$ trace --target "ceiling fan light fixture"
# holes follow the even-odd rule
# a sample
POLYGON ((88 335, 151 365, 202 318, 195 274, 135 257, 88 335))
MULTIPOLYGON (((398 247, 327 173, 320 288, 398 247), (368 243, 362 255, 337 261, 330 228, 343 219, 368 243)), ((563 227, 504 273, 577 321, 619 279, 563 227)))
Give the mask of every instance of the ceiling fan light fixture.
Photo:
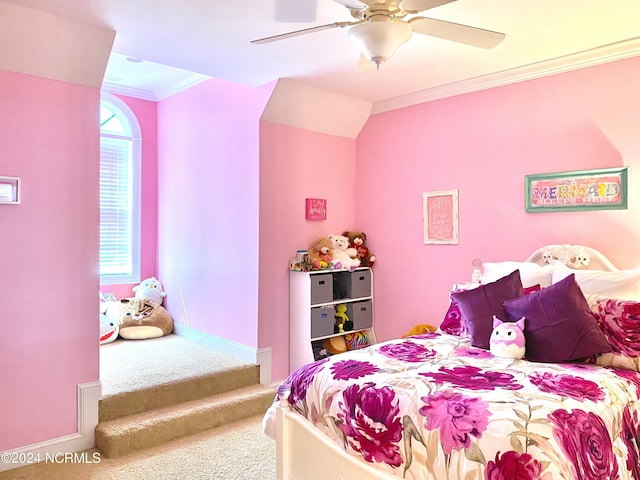
POLYGON ((348 36, 350 41, 359 47, 363 55, 378 67, 392 56, 393 56, 399 47, 411 38, 413 31, 410 25, 402 20, 390 20, 383 21, 371 21, 353 26, 349 31, 348 36))

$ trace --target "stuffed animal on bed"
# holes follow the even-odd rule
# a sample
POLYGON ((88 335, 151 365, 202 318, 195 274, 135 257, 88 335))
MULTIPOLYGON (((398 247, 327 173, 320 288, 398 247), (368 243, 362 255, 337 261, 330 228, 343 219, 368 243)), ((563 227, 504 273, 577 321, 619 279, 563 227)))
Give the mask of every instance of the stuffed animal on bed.
POLYGON ((520 359, 524 357, 525 351, 525 338, 524 334, 525 322, 524 316, 516 322, 504 322, 493 315, 493 330, 490 339, 490 352, 497 357, 520 359))
POLYGON ((135 298, 149 300, 160 305, 162 305, 164 297, 166 297, 166 292, 164 292, 160 281, 153 276, 142 281, 139 285, 135 286, 132 290, 135 294, 135 298))

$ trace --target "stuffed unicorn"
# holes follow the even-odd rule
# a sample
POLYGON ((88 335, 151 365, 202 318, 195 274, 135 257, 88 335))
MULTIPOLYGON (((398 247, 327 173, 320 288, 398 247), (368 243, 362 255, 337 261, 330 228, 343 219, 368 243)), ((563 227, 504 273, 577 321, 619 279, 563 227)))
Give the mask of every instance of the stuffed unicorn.
POLYGON ((490 351, 494 356, 506 358, 520 359, 524 357, 525 351, 525 338, 524 334, 525 320, 525 316, 516 322, 503 322, 494 315, 493 318, 493 330, 490 339, 490 351))

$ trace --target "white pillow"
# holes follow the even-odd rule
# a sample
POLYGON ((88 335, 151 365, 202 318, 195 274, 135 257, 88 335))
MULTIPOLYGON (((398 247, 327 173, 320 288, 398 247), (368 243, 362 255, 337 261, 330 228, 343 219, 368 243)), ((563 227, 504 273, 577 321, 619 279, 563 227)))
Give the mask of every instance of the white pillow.
POLYGON ((618 299, 623 299, 640 301, 640 268, 628 270, 614 271, 584 270, 573 270, 563 264, 558 264, 553 271, 552 278, 552 282, 556 283, 574 272, 577 283, 585 296, 595 295, 618 299))
POLYGON ((504 262, 489 262, 483 263, 484 273, 483 271, 482 283, 485 284, 495 281, 511 273, 517 269, 520 270, 521 280, 524 288, 529 288, 539 284, 541 288, 549 287, 552 283, 552 277, 553 265, 546 265, 542 266, 535 263, 525 262, 506 261, 504 262))

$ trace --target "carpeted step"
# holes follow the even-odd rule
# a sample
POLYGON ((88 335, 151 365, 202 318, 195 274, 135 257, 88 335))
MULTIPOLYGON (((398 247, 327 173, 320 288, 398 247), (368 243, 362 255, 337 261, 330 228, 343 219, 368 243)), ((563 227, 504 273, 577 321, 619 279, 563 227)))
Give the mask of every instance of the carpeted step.
POLYGON ((238 366, 225 370, 199 376, 173 381, 159 385, 103 397, 99 403, 99 422, 105 422, 119 418, 198 399, 259 383, 259 366, 248 364, 238 366))
POLYGON ((96 447, 107 457, 119 457, 135 451, 163 444, 169 441, 197 433, 246 418, 264 413, 272 403, 275 395, 275 390, 258 384, 187 402, 140 413, 99 423, 95 431, 96 447))

